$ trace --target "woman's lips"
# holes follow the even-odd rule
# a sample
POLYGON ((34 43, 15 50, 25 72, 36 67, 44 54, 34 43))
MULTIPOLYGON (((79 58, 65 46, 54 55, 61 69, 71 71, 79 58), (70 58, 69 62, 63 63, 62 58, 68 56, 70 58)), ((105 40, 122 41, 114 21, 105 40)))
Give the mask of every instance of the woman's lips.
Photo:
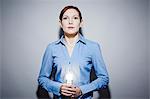
POLYGON ((66 28, 70 29, 73 29, 75 27, 70 27, 72 26, 66 28))

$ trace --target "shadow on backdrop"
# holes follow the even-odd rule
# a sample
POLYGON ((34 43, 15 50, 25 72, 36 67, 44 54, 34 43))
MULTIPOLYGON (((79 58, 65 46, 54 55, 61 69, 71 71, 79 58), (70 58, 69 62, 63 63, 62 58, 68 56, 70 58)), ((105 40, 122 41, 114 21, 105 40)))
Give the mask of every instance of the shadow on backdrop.
MULTIPOLYGON (((44 88, 41 88, 43 87, 39 85, 36 92, 37 99, 56 99, 54 98, 52 93, 48 93, 44 88)), ((99 94, 97 98, 98 99, 111 99, 111 93, 108 85, 106 88, 101 89, 97 90, 98 94, 99 94)), ((94 69, 92 67, 90 79, 92 81, 96 79, 98 77, 96 77, 94 69)), ((53 68, 52 72, 50 76, 50 79, 53 80, 55 79, 53 78, 56 72, 57 71, 53 68)), ((59 33, 58 38, 62 38, 60 37, 63 36, 64 33, 62 29, 60 27, 59 29, 59 33)), ((82 30, 82 28, 81 29, 80 27, 79 32, 82 36, 84 36, 82 30)))

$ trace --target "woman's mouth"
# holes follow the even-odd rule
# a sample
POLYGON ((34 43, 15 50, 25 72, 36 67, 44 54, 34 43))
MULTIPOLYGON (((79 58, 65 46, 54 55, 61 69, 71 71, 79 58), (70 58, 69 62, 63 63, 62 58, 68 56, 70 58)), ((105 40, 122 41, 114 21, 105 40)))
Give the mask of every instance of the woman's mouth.
POLYGON ((66 28, 70 29, 73 29, 75 27, 70 26, 66 28))

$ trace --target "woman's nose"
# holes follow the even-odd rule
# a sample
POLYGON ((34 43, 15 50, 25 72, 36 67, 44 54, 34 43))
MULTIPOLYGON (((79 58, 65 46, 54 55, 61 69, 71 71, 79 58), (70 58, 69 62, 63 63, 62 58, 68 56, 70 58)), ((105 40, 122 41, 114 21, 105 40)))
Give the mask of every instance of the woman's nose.
POLYGON ((69 24, 73 24, 73 20, 71 19, 69 19, 69 24))

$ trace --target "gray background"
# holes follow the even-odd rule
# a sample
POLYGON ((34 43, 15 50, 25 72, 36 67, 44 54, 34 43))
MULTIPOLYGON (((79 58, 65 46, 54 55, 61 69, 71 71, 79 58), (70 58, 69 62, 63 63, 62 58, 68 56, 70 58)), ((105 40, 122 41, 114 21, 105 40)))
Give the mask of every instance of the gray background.
POLYGON ((60 10, 66 5, 71 4, 75 5, 79 7, 83 15, 84 23, 83 32, 86 38, 100 43, 104 59, 109 73, 110 79, 110 83, 109 85, 112 99, 148 99, 148 90, 149 86, 148 79, 148 56, 150 52, 148 49, 150 47, 149 43, 148 26, 148 19, 150 23, 149 15, 150 7, 149 8, 150 3, 149 0, 2 0, 0 8, 0 17, 2 24, 0 27, 0 42, 0 63, 3 65, 0 68, 1 72, 0 89, 3 89, 1 91, 2 98, 11 99, 24 99, 36 99, 37 79, 43 54, 48 43, 57 40, 58 36, 58 31, 59 27, 58 18, 60 10))
POLYGON ((2 62, 1 60, 2 58, 1 59, 2 55, 2 47, 1 49, 2 45, 2 18, 1 20, 2 16, 2 11, 1 0, 0 1, 0 99, 1 97, 1 83, 2 85, 1 80, 1 72, 2 74, 1 70, 2 64, 1 66, 2 62))
MULTIPOLYGON (((149 19, 148 17, 149 21, 149 27, 148 25, 149 30, 148 35, 149 33, 148 37, 150 38, 150 0, 149 1, 149 19)), ((149 41, 148 46, 149 46, 148 50, 149 48, 149 56, 148 54, 149 58, 148 57, 149 65, 149 72, 150 70, 150 39, 148 39, 149 41)), ((149 73, 149 96, 150 94, 150 71, 149 73)))

